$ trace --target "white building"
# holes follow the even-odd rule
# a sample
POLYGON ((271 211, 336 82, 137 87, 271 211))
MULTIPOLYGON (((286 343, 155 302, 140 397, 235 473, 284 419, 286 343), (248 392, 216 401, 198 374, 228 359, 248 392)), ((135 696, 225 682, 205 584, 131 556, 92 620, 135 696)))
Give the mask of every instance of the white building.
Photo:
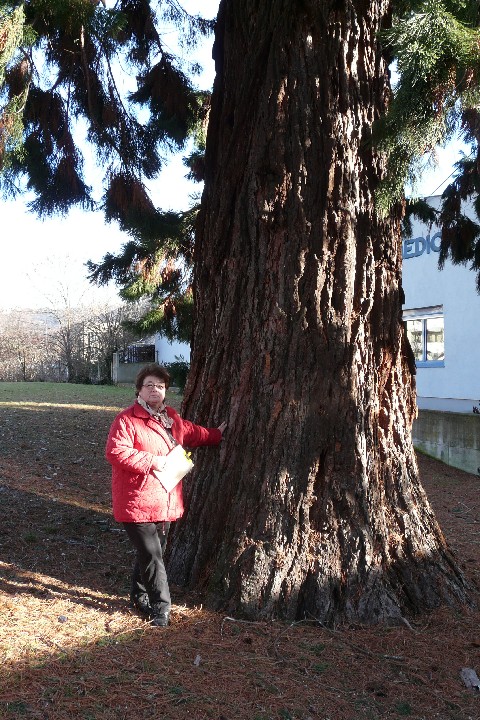
POLYGON ((176 361, 190 363, 190 347, 188 343, 170 342, 159 334, 143 339, 121 352, 114 352, 112 358, 112 381, 116 384, 128 384, 133 383, 138 371, 148 363, 157 362, 162 365, 167 365, 176 361))
POLYGON ((186 362, 190 362, 190 345, 186 343, 175 341, 169 342, 166 338, 156 335, 147 341, 145 341, 155 345, 155 352, 156 360, 160 365, 171 363, 180 358, 186 362))
MULTIPOLYGON (((443 270, 439 270, 438 263, 440 244, 440 228, 414 221, 412 238, 403 240, 403 284, 405 299, 403 315, 417 362, 417 400, 419 408, 472 414, 472 407, 480 402, 480 296, 476 290, 476 274, 466 266, 454 266, 450 261, 446 262, 443 270)), ((439 207, 441 197, 435 196, 427 199, 432 206, 439 207)))
MULTIPOLYGON (((419 413, 413 427, 413 442, 417 448, 452 465, 473 474, 480 474, 480 416, 473 411, 480 403, 480 296, 476 290, 476 275, 468 266, 455 266, 447 260, 443 270, 438 269, 440 242, 439 227, 429 226, 417 221, 413 223, 412 238, 403 240, 403 285, 405 296, 403 315, 412 347, 416 356, 417 401, 419 413)), ((428 202, 437 208, 440 203, 440 196, 428 198, 428 202)), ((466 211, 474 218, 473 211, 466 211)))

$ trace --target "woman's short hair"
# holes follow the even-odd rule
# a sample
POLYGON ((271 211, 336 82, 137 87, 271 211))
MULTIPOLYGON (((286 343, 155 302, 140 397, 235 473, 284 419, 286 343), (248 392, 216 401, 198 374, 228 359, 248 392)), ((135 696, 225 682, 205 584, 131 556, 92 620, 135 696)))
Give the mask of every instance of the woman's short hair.
POLYGON ((138 396, 145 379, 148 376, 155 376, 164 383, 167 390, 169 387, 171 378, 167 370, 163 367, 156 363, 151 363, 141 369, 137 375, 135 383, 136 391, 136 396, 138 396))

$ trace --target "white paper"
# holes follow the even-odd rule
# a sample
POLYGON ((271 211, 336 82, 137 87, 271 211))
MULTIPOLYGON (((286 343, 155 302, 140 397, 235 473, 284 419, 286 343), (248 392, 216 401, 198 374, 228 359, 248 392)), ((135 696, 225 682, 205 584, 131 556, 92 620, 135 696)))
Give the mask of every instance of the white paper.
POLYGON ((178 483, 193 467, 193 462, 186 454, 185 449, 180 445, 176 445, 165 458, 165 467, 160 471, 155 469, 153 473, 160 482, 167 492, 170 492, 178 483))

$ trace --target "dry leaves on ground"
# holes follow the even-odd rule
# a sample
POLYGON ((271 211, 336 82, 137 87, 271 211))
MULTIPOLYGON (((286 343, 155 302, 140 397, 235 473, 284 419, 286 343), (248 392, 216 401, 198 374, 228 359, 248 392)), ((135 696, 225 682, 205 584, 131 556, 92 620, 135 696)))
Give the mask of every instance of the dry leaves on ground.
MULTIPOLYGON (((174 588, 173 624, 166 630, 150 627, 128 608, 129 570, 133 555, 123 532, 110 516, 109 471, 103 457, 104 440, 116 408, 67 404, 40 406, 0 403, 0 494, 2 513, 0 528, 0 648, 1 658, 0 717, 51 720, 177 719, 250 720, 375 720, 383 718, 411 718, 417 720, 479 720, 480 694, 465 687, 460 677, 461 668, 470 667, 480 673, 480 612, 476 609, 441 609, 418 618, 410 627, 342 627, 332 631, 316 623, 246 622, 203 608, 200 599, 174 588)), ((421 476, 446 535, 470 580, 476 584, 480 570, 478 552, 480 539, 478 478, 420 455, 421 476)))

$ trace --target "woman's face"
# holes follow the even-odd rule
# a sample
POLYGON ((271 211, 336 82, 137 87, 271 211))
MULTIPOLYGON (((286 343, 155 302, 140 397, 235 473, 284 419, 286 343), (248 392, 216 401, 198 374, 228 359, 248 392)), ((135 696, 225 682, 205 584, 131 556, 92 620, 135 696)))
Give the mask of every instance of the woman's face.
POLYGON ((157 376, 149 375, 145 377, 145 378, 138 394, 152 409, 157 410, 161 407, 164 401, 166 389, 164 381, 157 376))

